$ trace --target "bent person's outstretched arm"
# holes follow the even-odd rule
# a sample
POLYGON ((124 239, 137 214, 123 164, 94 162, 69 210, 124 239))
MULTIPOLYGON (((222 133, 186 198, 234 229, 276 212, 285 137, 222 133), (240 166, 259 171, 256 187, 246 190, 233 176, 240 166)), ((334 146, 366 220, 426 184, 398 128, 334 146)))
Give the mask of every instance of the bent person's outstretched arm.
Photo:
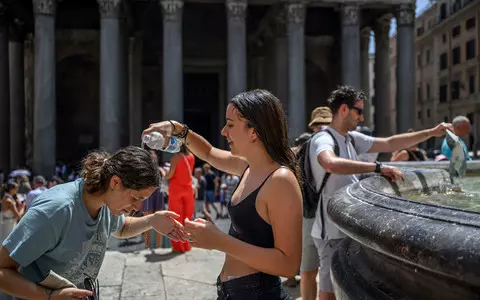
MULTIPOLYGON (((187 147, 192 153, 202 160, 206 161, 215 168, 225 172, 240 176, 247 167, 247 162, 243 159, 237 156, 232 155, 230 151, 226 151, 212 146, 207 140, 190 129, 189 129, 188 133, 184 140, 187 147)), ((183 124, 175 121, 165 121, 157 123, 151 124, 148 129, 144 130, 143 134, 151 133, 156 131, 161 133, 170 132, 175 136, 179 135, 184 129, 183 124), (174 126, 173 129, 172 122, 174 126)))

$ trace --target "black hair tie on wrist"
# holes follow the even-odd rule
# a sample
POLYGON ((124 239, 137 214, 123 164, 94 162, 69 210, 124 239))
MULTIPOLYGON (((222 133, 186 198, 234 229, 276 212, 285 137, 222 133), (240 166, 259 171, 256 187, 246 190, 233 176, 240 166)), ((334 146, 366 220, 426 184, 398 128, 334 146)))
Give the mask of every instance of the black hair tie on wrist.
POLYGON ((188 136, 189 129, 187 125, 185 124, 183 124, 183 128, 184 127, 182 131, 178 136, 178 138, 182 139, 186 138, 187 134, 188 136))

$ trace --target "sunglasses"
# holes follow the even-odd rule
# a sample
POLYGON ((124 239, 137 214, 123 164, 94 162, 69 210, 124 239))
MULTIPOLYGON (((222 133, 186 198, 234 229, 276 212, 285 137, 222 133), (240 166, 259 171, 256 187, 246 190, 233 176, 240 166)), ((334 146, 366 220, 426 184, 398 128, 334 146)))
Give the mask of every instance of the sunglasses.
POLYGON ((99 300, 99 284, 98 279, 94 279, 90 276, 84 273, 85 276, 87 276, 84 280, 84 285, 86 290, 92 291, 93 295, 92 296, 88 296, 88 300, 99 300))
POLYGON ((364 109, 353 106, 349 108, 355 110, 356 110, 359 115, 363 115, 364 109))

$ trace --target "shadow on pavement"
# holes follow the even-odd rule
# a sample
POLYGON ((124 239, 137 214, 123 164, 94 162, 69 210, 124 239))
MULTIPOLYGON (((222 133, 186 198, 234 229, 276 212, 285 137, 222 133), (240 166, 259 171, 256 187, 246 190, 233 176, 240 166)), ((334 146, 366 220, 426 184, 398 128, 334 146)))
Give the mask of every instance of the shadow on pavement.
POLYGON ((146 262, 150 262, 152 263, 166 261, 174 258, 178 256, 183 255, 182 253, 174 252, 160 253, 156 253, 155 250, 151 250, 151 253, 145 255, 146 261, 146 262))

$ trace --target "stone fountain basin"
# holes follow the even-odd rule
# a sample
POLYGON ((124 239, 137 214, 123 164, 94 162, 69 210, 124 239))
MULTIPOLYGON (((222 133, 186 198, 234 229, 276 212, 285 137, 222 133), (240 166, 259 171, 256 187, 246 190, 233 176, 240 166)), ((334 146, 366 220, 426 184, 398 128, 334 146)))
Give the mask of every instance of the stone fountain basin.
POLYGON ((480 214, 459 209, 411 201, 401 196, 413 193, 427 193, 435 189, 441 189, 452 182, 449 175, 445 170, 424 169, 420 170, 404 169, 406 177, 405 182, 391 183, 385 178, 378 176, 369 177, 338 191, 329 201, 327 209, 329 217, 350 239, 346 239, 334 256, 332 266, 332 278, 338 299, 480 299, 480 214))

